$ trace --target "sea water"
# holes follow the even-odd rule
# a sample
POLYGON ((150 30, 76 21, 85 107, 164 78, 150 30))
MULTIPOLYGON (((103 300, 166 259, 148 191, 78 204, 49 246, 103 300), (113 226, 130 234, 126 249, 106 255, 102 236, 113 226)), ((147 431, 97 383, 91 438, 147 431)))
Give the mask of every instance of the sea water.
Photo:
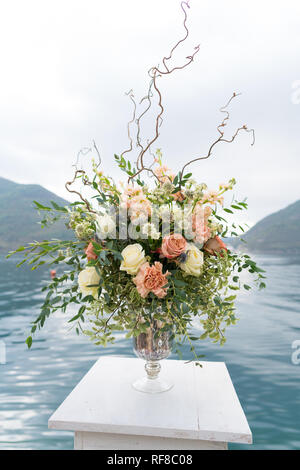
MULTIPOLYGON (((74 330, 69 330, 65 320, 71 317, 66 314, 58 313, 48 320, 43 330, 36 335, 31 351, 27 350, 24 341, 29 331, 29 325, 38 314, 43 295, 40 290, 49 276, 49 270, 32 271, 25 267, 15 268, 15 259, 5 260, 0 258, 0 449, 71 449, 73 445, 73 433, 47 429, 47 421, 50 416, 100 356, 112 354, 133 356, 132 343, 121 334, 116 343, 104 349, 94 345, 84 336, 77 336, 74 330)), ((230 444, 231 449, 300 449, 300 258, 289 257, 257 256, 256 261, 267 270, 267 290, 260 291, 241 292, 237 306, 238 324, 228 329, 227 342, 223 348, 206 340, 197 344, 197 353, 206 355, 205 361, 225 361, 252 431, 254 442, 252 446, 230 444)), ((184 358, 191 359, 187 347, 184 351, 184 358)))

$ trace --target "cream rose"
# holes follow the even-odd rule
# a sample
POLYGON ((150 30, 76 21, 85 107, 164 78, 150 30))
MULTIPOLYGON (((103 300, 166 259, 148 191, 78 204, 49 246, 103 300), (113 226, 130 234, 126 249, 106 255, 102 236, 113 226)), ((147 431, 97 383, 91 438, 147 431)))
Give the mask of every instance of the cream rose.
POLYGON ((120 270, 125 271, 129 274, 134 275, 137 273, 141 265, 146 262, 144 251, 140 244, 133 244, 127 246, 122 252, 123 261, 121 263, 120 270))
POLYGON ((203 254, 195 245, 191 244, 189 244, 186 249, 187 255, 186 259, 184 262, 180 263, 180 268, 188 274, 191 275, 198 277, 200 276, 202 270, 203 260, 203 254))
POLYGON ((99 283, 100 277, 95 268, 96 267, 89 266, 91 267, 87 267, 79 273, 78 279, 78 283, 80 291, 81 291, 84 296, 88 295, 92 295, 95 299, 98 298, 98 293, 99 283))

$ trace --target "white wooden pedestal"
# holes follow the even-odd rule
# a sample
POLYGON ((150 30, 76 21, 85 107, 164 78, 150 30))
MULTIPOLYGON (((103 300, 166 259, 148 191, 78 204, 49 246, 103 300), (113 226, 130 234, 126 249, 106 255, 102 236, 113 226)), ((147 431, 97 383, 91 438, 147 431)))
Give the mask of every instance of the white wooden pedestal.
POLYGON ((107 356, 99 359, 86 375, 49 419, 49 428, 75 431, 74 449, 100 449, 111 450, 138 449, 163 450, 227 449, 227 442, 252 444, 252 436, 247 421, 224 363, 210 362, 202 362, 202 368, 194 364, 176 360, 166 360, 161 362, 162 367, 161 376, 175 384, 170 391, 159 394, 147 394, 134 390, 131 385, 134 380, 144 375, 144 362, 139 359, 107 356))

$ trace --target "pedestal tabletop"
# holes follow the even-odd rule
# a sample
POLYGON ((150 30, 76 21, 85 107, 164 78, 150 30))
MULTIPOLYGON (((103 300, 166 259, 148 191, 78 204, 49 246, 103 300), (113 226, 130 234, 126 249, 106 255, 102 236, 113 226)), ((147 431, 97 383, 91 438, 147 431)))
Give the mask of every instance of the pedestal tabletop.
POLYGON ((175 385, 170 391, 159 394, 147 394, 134 390, 131 384, 135 379, 144 374, 144 364, 143 360, 120 357, 105 356, 99 359, 50 418, 49 428, 81 432, 144 436, 221 442, 252 443, 252 435, 225 364, 218 362, 202 362, 202 368, 194 364, 176 360, 163 360, 161 374, 175 385))

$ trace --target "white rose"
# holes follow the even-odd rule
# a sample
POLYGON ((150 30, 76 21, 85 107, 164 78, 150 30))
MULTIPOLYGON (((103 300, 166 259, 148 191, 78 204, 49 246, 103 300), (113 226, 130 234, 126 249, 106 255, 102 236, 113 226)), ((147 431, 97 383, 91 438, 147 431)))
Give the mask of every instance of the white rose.
POLYGON ((129 274, 134 275, 137 273, 141 265, 146 262, 144 251, 140 244, 133 244, 127 246, 122 252, 123 261, 121 263, 120 270, 125 271, 129 274))
POLYGON ((191 244, 190 243, 187 247, 187 256, 185 262, 184 262, 180 264, 180 268, 188 274, 191 275, 198 277, 200 276, 202 270, 203 260, 203 254, 195 245, 191 244))
POLYGON ((95 267, 90 266, 92 267, 87 267, 79 273, 78 279, 78 283, 80 291, 81 291, 84 296, 88 295, 92 295, 96 300, 98 297, 98 293, 99 283, 100 277, 95 268, 95 267))
POLYGON ((99 238, 102 239, 106 238, 110 235, 115 235, 116 225, 116 224, 113 218, 107 214, 103 215, 97 215, 95 219, 97 231, 96 232, 99 238))

